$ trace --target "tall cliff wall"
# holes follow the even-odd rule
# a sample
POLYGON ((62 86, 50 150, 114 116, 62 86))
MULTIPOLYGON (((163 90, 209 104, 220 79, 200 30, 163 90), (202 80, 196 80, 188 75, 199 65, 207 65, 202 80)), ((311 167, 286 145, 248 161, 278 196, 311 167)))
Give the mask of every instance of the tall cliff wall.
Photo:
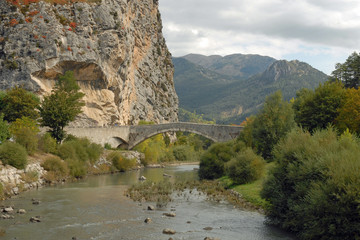
POLYGON ((135 124, 140 120, 153 121, 159 123, 177 121, 178 99, 174 89, 173 78, 174 68, 162 34, 162 25, 157 0, 91 0, 67 4, 54 4, 42 1, 32 0, 32 4, 15 6, 5 1, 0 0, 0 88, 5 89, 16 85, 20 85, 39 94, 49 94, 58 76, 68 70, 73 71, 78 83, 85 94, 85 103, 84 112, 74 124, 83 125, 135 124))

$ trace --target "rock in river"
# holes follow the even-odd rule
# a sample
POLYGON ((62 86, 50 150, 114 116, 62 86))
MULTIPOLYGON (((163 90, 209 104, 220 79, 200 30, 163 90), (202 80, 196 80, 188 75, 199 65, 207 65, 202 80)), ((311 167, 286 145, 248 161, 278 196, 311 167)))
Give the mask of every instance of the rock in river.
POLYGON ((172 229, 166 228, 167 229, 163 229, 163 234, 171 234, 171 235, 176 233, 176 231, 172 229))
POLYGON ((176 213, 172 212, 168 213, 163 213, 164 216, 171 217, 175 217, 176 215, 176 213))

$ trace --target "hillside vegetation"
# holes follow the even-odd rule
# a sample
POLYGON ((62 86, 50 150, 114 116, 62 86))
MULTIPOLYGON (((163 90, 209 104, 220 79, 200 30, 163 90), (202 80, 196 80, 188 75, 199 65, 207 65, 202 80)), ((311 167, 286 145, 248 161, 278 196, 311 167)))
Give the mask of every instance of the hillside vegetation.
POLYGON ((306 88, 313 89, 323 82, 327 80, 328 76, 303 62, 295 61, 276 60, 268 57, 253 55, 246 57, 246 55, 241 55, 241 61, 234 55, 224 57, 216 56, 205 57, 205 56, 192 54, 179 58, 173 58, 175 69, 174 81, 177 94, 179 98, 180 107, 192 112, 195 111, 200 114, 203 114, 204 119, 215 120, 219 123, 230 123, 239 124, 249 116, 258 112, 262 105, 266 96, 281 89, 284 99, 289 100, 296 96, 296 92, 302 88, 306 88))

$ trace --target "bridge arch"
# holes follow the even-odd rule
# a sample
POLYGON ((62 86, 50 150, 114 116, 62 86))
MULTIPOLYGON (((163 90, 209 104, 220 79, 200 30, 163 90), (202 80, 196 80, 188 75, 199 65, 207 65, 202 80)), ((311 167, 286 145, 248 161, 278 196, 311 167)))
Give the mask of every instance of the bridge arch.
POLYGON ((116 148, 128 148, 128 144, 125 140, 118 136, 111 136, 113 137, 109 137, 105 143, 105 144, 107 143, 111 145, 111 147, 116 148))
POLYGON ((129 149, 131 149, 133 148, 144 141, 154 136, 162 133, 173 132, 180 132, 178 131, 184 132, 188 132, 197 134, 202 136, 215 142, 217 142, 217 139, 215 139, 207 134, 194 130, 186 129, 178 130, 180 129, 165 129, 158 132, 154 132, 150 133, 147 135, 142 136, 138 138, 137 139, 137 140, 133 142, 132 141, 130 146, 129 144, 129 149))
POLYGON ((226 141, 233 139, 237 136, 241 130, 241 127, 237 126, 233 126, 215 125, 207 124, 185 123, 173 123, 152 125, 130 126, 129 145, 129 149, 131 149, 140 143, 149 138, 153 136, 161 133, 170 132, 177 132, 181 131, 194 133, 205 137, 215 142, 219 142, 226 141))

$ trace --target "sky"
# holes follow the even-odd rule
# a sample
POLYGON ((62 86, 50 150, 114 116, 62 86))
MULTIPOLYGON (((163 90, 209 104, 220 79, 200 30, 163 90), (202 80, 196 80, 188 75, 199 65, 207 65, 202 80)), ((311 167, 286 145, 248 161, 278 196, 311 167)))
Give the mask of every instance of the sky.
POLYGON ((277 59, 296 60, 306 62, 327 74, 331 74, 334 69, 336 63, 344 63, 348 56, 355 51, 360 52, 360 0, 354 0, 159 0, 159 5, 163 26, 163 32, 168 48, 174 57, 179 57, 191 53, 222 56, 239 53, 244 54, 256 54, 273 57, 277 59))

